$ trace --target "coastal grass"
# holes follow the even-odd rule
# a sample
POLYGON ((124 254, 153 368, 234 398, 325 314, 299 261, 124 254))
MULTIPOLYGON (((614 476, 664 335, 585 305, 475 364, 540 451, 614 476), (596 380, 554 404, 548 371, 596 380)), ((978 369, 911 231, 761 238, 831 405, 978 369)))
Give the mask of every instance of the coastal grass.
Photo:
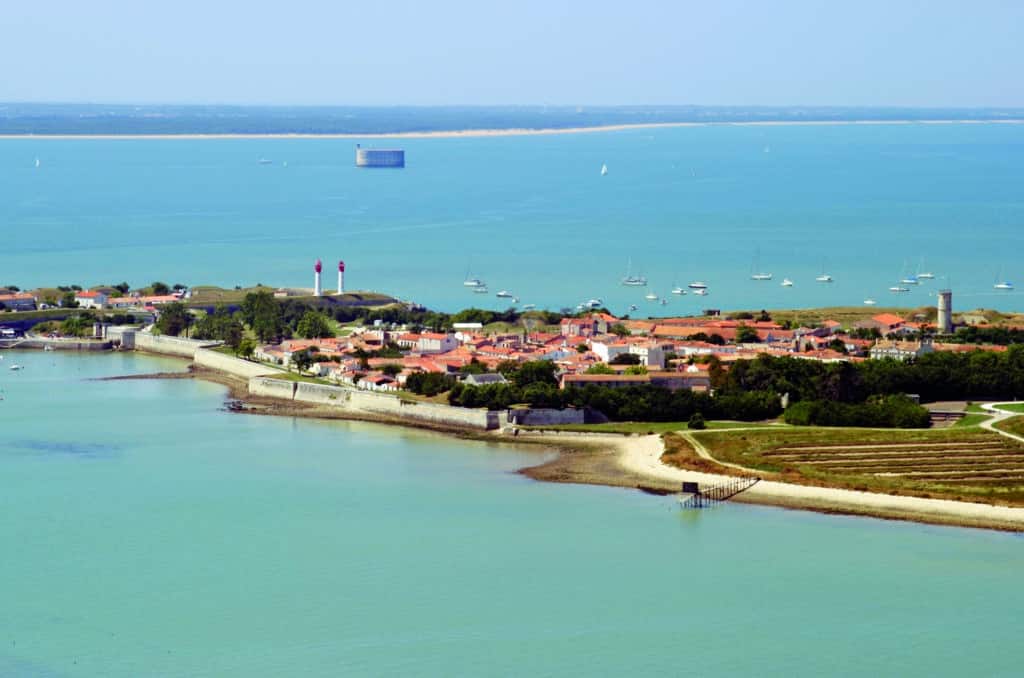
MULTIPOLYGON (((737 465, 785 482, 842 488, 863 491, 1024 506, 1024 446, 997 434, 975 427, 966 427, 931 430, 906 430, 790 427, 753 429, 746 431, 703 431, 690 434, 718 461, 737 465)), ((1019 417, 1003 423, 1024 430, 1024 417, 1019 417)))
POLYGON ((747 477, 753 474, 743 472, 737 469, 720 465, 699 455, 687 439, 676 433, 664 433, 662 437, 664 449, 661 459, 666 464, 682 469, 720 475, 730 475, 747 477))
POLYGON ((969 413, 953 424, 953 428, 965 428, 976 427, 991 418, 989 415, 978 413, 969 413))
POLYGON ((1024 436, 1024 416, 1016 416, 995 424, 996 428, 1015 435, 1024 436))

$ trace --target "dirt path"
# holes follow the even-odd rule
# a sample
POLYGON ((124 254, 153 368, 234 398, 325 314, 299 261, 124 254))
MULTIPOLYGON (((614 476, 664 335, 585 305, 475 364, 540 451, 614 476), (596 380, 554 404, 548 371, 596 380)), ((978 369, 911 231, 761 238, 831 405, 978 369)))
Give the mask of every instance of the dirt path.
POLYGON ((999 405, 1005 405, 1016 404, 1011 402, 1005 402, 1001 403, 985 403, 981 407, 994 416, 980 423, 980 427, 994 432, 1000 435, 1020 443, 1024 443, 1024 436, 1017 435, 1000 429, 995 427, 995 424, 1004 420, 1017 416, 1021 416, 1020 413, 1011 412, 997 409, 999 405))

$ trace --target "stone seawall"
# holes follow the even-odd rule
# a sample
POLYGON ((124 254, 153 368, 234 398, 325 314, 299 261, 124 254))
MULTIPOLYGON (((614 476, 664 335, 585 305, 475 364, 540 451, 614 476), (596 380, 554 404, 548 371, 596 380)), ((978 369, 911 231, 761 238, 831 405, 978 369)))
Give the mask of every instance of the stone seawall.
POLYGON ((240 378, 247 379, 258 376, 273 374, 277 370, 262 364, 248 361, 205 348, 197 348, 194 354, 194 363, 198 366, 227 373, 240 378))
POLYGON ((81 351, 103 351, 111 349, 112 345, 111 341, 60 339, 36 338, 27 339, 20 338, 9 340, 0 340, 0 349, 43 349, 81 351))
POLYGON ((586 412, 582 409, 563 409, 565 410, 542 408, 526 408, 522 409, 508 409, 506 420, 509 423, 524 426, 543 426, 584 424, 586 420, 586 412))
POLYGON ((251 395, 284 399, 289 400, 293 400, 298 383, 294 382, 266 377, 256 377, 249 380, 248 385, 248 390, 251 395))
POLYGON ((264 376, 251 378, 248 383, 249 392, 253 395, 305 402, 332 407, 357 415, 368 415, 431 425, 482 430, 493 430, 500 426, 502 413, 476 409, 459 408, 440 404, 405 401, 393 395, 374 393, 345 387, 299 382, 291 382, 264 376))
POLYGON ((214 341, 194 340, 177 337, 150 334, 138 331, 135 335, 135 348, 139 350, 194 359, 197 349, 217 346, 221 342, 214 341))
POLYGON ((350 397, 349 405, 353 410, 405 419, 410 419, 438 425, 475 428, 481 430, 491 430, 500 427, 500 412, 456 407, 440 404, 401 400, 394 396, 363 391, 353 391, 350 397))

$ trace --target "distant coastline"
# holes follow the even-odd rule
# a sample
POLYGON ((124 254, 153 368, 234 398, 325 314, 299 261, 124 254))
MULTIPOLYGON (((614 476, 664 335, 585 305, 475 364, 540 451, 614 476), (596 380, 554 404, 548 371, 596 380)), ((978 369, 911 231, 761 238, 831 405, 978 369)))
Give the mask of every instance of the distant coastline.
POLYGON ((504 128, 358 133, 283 133, 279 132, 257 133, 127 133, 123 134, 65 133, 0 133, 0 139, 43 139, 66 140, 83 139, 106 140, 176 140, 232 139, 423 139, 560 135, 694 127, 762 127, 793 126, 873 126, 896 125, 953 125, 1024 124, 1024 118, 1002 119, 950 119, 946 120, 920 119, 808 120, 673 122, 631 123, 569 127, 529 128, 504 128))

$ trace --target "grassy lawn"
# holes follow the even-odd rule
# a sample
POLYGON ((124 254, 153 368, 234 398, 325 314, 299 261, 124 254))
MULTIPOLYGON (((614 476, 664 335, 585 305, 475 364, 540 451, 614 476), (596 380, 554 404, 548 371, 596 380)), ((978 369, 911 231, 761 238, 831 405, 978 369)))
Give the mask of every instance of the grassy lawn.
MULTIPOLYGON (((597 433, 614 433, 626 435, 641 434, 663 434, 688 429, 687 422, 610 422, 601 424, 557 425, 538 427, 527 427, 542 430, 597 433)), ((740 428, 766 428, 770 425, 762 423, 715 421, 710 421, 705 423, 710 430, 740 428)))
POLYGON ((337 385, 325 379, 305 375, 301 375, 293 372, 278 371, 280 372, 269 373, 267 376, 277 379, 296 382, 302 382, 326 385, 337 385))
POLYGON ((969 413, 959 420, 953 425, 953 428, 964 428, 975 427, 988 420, 990 416, 985 414, 975 413, 969 413))
POLYGON ((982 408, 981 404, 975 403, 971 403, 967 405, 966 410, 967 413, 987 413, 987 410, 982 408))
MULTIPOLYGON (((704 431, 691 434, 706 447, 714 458, 767 474, 774 479, 801 484, 822 485, 873 492, 1024 505, 1024 446, 993 433, 974 427, 927 430, 894 430, 792 427, 728 432, 704 431)), ((1024 416, 1006 421, 1007 430, 1018 426, 1024 432, 1024 416)))
POLYGON ((1004 411, 1024 414, 1024 403, 1013 403, 1013 404, 1000 405, 997 409, 1004 411))

